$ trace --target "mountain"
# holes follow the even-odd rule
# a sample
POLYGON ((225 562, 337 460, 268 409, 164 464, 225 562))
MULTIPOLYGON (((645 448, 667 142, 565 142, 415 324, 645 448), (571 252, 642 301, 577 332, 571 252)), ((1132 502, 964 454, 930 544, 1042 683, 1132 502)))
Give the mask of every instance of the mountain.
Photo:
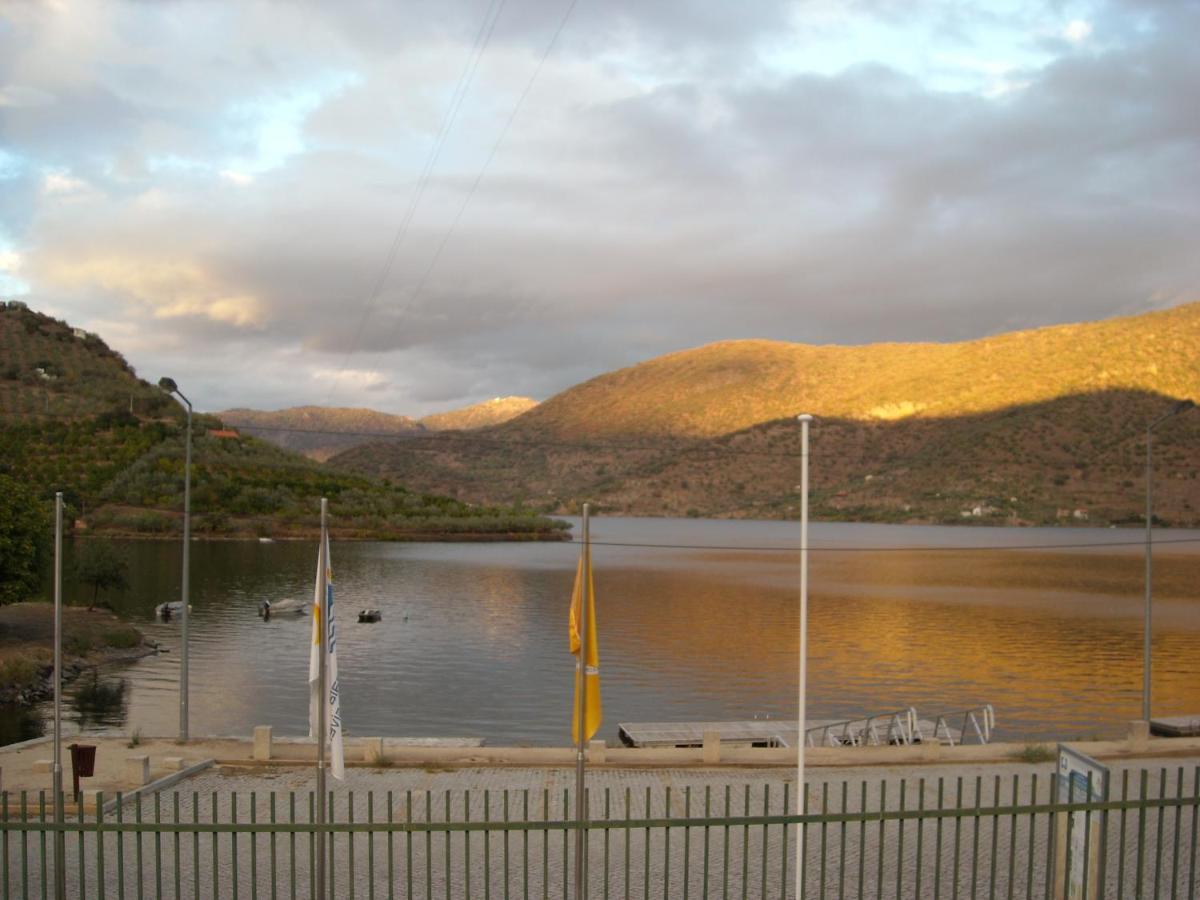
MULTIPOLYGON (((470 434, 428 435, 398 447, 364 446, 330 460, 339 469, 380 474, 474 502, 522 502, 544 510, 570 511, 587 498, 609 511, 629 514, 778 517, 796 515, 799 430, 793 415, 802 410, 818 415, 812 431, 813 513, 824 518, 916 522, 1123 523, 1138 521, 1144 502, 1144 427, 1180 399, 1200 394, 1200 303, 1158 313, 1002 335, 968 343, 815 347, 760 341, 728 342, 660 357, 569 389, 505 425, 470 434), (802 369, 799 360, 822 362, 802 369)), ((1156 515, 1172 525, 1200 525, 1200 411, 1163 424, 1155 436, 1156 515)))
POLYGON ((303 406, 274 411, 263 411, 241 408, 226 410, 215 414, 227 425, 244 430, 272 444, 321 461, 347 449, 365 443, 406 437, 424 430, 423 426, 409 417, 389 414, 363 408, 349 408, 303 406))
POLYGON ((1196 393, 1200 384, 1200 302, 1131 317, 1019 331, 962 343, 890 343, 855 346, 810 345, 758 340, 728 341, 673 353, 591 379, 549 399, 511 423, 514 434, 577 438, 647 436, 714 437, 801 412, 860 421, 893 421, 911 417, 942 418, 980 413, 1077 394, 1126 389, 1150 391, 1181 398, 1196 393))
POLYGON ((429 431, 474 430, 501 424, 527 412, 538 405, 537 401, 527 397, 509 396, 496 398, 451 411, 429 415, 418 421, 429 431))
POLYGON ((404 439, 430 431, 471 430, 502 424, 536 406, 537 401, 522 397, 502 397, 447 412, 429 415, 419 420, 363 408, 350 408, 303 406, 274 411, 264 411, 242 408, 226 410, 215 414, 228 425, 246 431, 272 444, 322 462, 341 452, 360 445, 404 439))
MULTIPOLYGON (((160 390, 139 379, 126 362, 99 338, 16 303, 5 303, 0 310, 0 472, 27 482, 44 502, 61 490, 68 507, 68 520, 93 533, 157 536, 179 533, 182 524, 185 419, 181 407, 160 390)), ((524 510, 468 503, 384 481, 368 474, 338 471, 248 435, 230 433, 215 416, 193 416, 192 512, 195 533, 216 536, 313 536, 318 525, 319 497, 330 499, 332 531, 339 538, 414 539, 559 538, 565 526, 524 510)), ((375 426, 376 418, 358 419, 360 427, 375 426)))

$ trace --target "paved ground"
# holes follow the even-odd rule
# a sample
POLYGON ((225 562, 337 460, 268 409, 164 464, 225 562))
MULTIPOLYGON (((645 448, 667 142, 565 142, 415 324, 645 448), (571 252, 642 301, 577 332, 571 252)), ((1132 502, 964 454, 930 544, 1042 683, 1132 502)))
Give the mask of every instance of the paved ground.
MULTIPOLYGON (((333 782, 335 821, 458 822, 512 819, 534 823, 526 830, 339 833, 332 838, 333 897, 567 897, 573 856, 571 834, 552 825, 573 812, 573 771, 560 768, 484 768, 449 770, 431 768, 349 769, 345 783, 333 782)), ((887 822, 856 820, 809 825, 806 836, 806 896, 955 897, 1045 897, 1050 816, 951 817, 887 822)), ((137 896, 137 881, 149 897, 186 897, 309 896, 313 837, 305 832, 249 835, 226 833, 103 834, 99 853, 94 833, 81 838, 85 864, 79 868, 80 836, 68 839, 69 896, 97 896, 102 883, 110 896, 137 896)), ((596 829, 589 834, 590 897, 791 897, 796 831, 779 825, 691 826, 596 829)), ((833 813, 900 808, 970 808, 1031 801, 1034 785, 1042 802, 1050 800, 1050 763, 822 769, 809 778, 809 810, 833 813)), ((794 781, 781 769, 607 769, 589 772, 591 818, 603 820, 780 814, 786 797, 794 809, 794 781)), ((193 822, 310 821, 312 776, 309 769, 212 769, 161 795, 125 805, 121 821, 193 822)), ((1113 896, 1121 883, 1129 896, 1187 896, 1200 885, 1196 864, 1197 806, 1109 815, 1103 874, 1113 896)), ((1138 761, 1113 767, 1115 798, 1128 778, 1128 797, 1197 796, 1199 758, 1138 761)), ((0 876, 21 897, 23 854, 30 895, 39 896, 52 844, 39 832, 10 835, 0 859, 9 865, 0 876)))

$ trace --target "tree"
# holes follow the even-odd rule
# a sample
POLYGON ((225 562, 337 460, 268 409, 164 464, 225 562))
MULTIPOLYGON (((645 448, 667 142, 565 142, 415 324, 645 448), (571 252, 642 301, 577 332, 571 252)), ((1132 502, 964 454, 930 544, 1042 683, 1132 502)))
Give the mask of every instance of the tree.
POLYGON ((83 543, 75 564, 76 576, 80 583, 93 587, 93 595, 89 604, 89 610, 94 609, 101 590, 113 590, 120 591, 128 588, 127 563, 110 542, 90 540, 83 543))
POLYGON ((7 604, 27 599, 38 590, 41 557, 47 544, 50 526, 45 510, 36 497, 23 483, 11 477, 0 474, 0 604, 7 604))

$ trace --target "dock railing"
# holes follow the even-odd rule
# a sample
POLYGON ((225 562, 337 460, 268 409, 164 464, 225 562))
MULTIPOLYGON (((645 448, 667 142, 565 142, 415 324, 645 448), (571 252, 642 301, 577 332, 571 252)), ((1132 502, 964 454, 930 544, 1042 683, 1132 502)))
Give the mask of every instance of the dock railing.
MULTIPOLYGON (((990 743, 995 726, 995 715, 993 707, 989 704, 981 706, 937 715, 934 721, 932 739, 953 746, 959 743, 967 743, 972 737, 980 744, 990 743)), ((918 739, 925 740, 922 734, 918 723, 918 739)))
POLYGON ((921 740, 916 709, 910 708, 864 717, 823 724, 806 729, 805 738, 807 746, 859 746, 910 745, 921 740))
MULTIPOLYGON (((315 825, 312 792, 178 792, 125 799, 94 817, 73 816, 66 824, 66 896, 76 898, 293 898, 313 896, 315 832, 327 832, 329 896, 341 899, 569 898, 575 830, 585 828, 587 880, 590 898, 794 898, 796 825, 805 828, 804 899, 821 898, 1050 898, 1065 896, 1070 872, 1093 872, 1080 898, 1195 898, 1200 881, 1197 860, 1200 771, 1196 769, 1125 770, 1113 778, 1114 801, 1060 803, 1053 774, 810 782, 798 813, 791 782, 700 784, 680 788, 632 786, 588 790, 585 822, 574 821, 570 790, 420 790, 330 793, 327 825, 315 825)), ((5 898, 53 897, 53 817, 45 794, 0 795, 0 894, 5 898)))

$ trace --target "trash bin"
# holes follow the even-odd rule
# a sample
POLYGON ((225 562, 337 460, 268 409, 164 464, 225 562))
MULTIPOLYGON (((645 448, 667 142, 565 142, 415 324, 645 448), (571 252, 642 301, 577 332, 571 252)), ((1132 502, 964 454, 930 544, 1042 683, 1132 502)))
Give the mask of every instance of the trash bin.
POLYGON ((92 745, 72 744, 67 747, 71 754, 72 769, 78 777, 93 777, 95 764, 96 746, 92 745))

